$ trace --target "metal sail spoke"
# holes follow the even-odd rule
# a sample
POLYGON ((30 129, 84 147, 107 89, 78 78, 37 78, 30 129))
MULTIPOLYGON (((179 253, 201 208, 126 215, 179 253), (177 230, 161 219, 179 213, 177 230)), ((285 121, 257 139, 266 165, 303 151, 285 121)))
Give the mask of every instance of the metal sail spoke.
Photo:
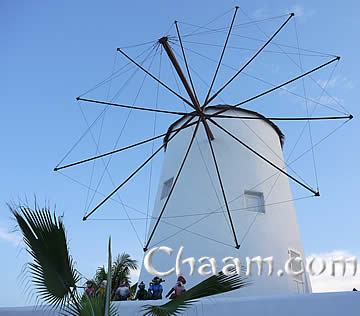
MULTIPOLYGON (((87 220, 90 216, 104 204, 122 187, 132 178, 146 165, 162 150, 167 144, 168 143, 179 133, 181 129, 177 131, 172 135, 151 155, 134 171, 117 187, 104 199, 91 211, 88 214, 83 217, 83 221, 87 220)), ((182 126, 184 126, 188 123, 194 118, 192 117, 185 122, 182 126)))
MULTIPOLYGON (((99 155, 88 158, 72 163, 54 168, 54 171, 58 171, 64 169, 78 165, 91 161, 111 155, 117 153, 136 147, 146 143, 148 143, 160 138, 161 138, 167 135, 169 133, 164 133, 147 139, 127 146, 107 152, 99 155)), ((182 127, 171 130, 174 132, 187 128, 196 124, 196 122, 192 122, 182 127)))
POLYGON ((79 97, 77 97, 76 100, 81 101, 99 104, 112 106, 117 107, 125 108, 129 109, 136 110, 144 111, 161 113, 179 115, 184 115, 187 113, 185 112, 173 111, 158 109, 143 107, 132 105, 130 105, 115 103, 103 101, 91 99, 87 99, 79 97))
POLYGON ((192 107, 193 106, 191 102, 186 99, 176 92, 166 84, 160 80, 146 69, 141 65, 129 56, 123 51, 119 48, 116 50, 119 52, 132 62, 142 70, 146 73, 153 79, 159 83, 161 85, 171 92, 186 103, 192 107))
POLYGON ((234 14, 229 28, 225 42, 221 53, 220 58, 218 63, 212 80, 207 94, 204 103, 204 105, 206 105, 210 96, 210 94, 212 90, 214 84, 219 70, 221 65, 224 54, 232 31, 234 23, 239 7, 237 6, 236 5, 234 14))
POLYGON ((198 99, 196 92, 196 91, 192 78, 189 67, 183 44, 178 23, 176 20, 175 23, 177 34, 180 44, 184 61, 187 72, 192 89, 197 102, 199 102, 198 99))
MULTIPOLYGON (((345 116, 334 116, 312 117, 266 117, 266 119, 274 121, 309 121, 330 120, 335 120, 352 119, 353 117, 352 115, 349 115, 345 116)), ((262 120, 265 118, 261 117, 239 116, 232 115, 216 114, 206 114, 206 118, 212 117, 223 118, 239 119, 244 120, 262 120)))
MULTIPOLYGON (((312 98, 307 97, 306 99, 310 102, 320 105, 341 114, 348 114, 347 112, 343 112, 338 110, 332 106, 326 105, 312 98)), ((258 81, 264 83, 273 87, 277 86, 271 82, 268 81, 253 75, 247 72, 243 71, 242 74, 248 77, 258 81)), ((188 48, 184 49, 203 58, 216 63, 217 62, 216 60, 198 52, 198 51, 188 48)), ((283 87, 280 89, 290 94, 300 98, 304 99, 304 96, 296 93, 283 87)), ((223 66, 233 70, 237 70, 235 67, 224 63, 222 63, 223 66)), ((191 70, 194 72, 194 69, 191 70)), ((331 56, 329 57, 333 57, 335 56, 331 56)))
POLYGON ((221 176, 219 167, 217 162, 216 157, 212 143, 210 138, 208 137, 207 137, 210 148, 216 171, 219 182, 221 189, 222 194, 226 208, 226 209, 229 219, 235 243, 235 248, 239 249, 240 245, 239 245, 233 221, 231 215, 226 195, 225 190, 221 176))
POLYGON ((209 98, 207 102, 203 105, 205 106, 208 104, 220 94, 236 77, 250 64, 273 39, 285 26, 294 15, 294 13, 291 13, 287 20, 282 24, 279 28, 267 41, 254 55, 242 68, 237 72, 233 75, 233 77, 224 84, 213 96, 209 98))
POLYGON ((207 133, 212 140, 214 139, 213 135, 204 117, 204 114, 199 102, 194 93, 194 92, 187 81, 187 80, 184 74, 169 43, 167 37, 162 37, 159 41, 159 42, 163 47, 175 69, 184 86, 184 87, 193 103, 192 106, 194 108, 201 118, 202 122, 203 123, 207 133))
MULTIPOLYGON (((236 29, 253 24, 261 30, 257 23, 273 19, 270 18, 238 24, 236 22, 242 9, 237 6, 232 8, 222 28, 214 28, 202 27, 197 27, 189 34, 180 22, 174 21, 175 30, 160 39, 155 43, 142 63, 140 56, 146 53, 128 55, 126 47, 118 48, 115 54, 120 53, 125 57, 125 65, 105 78, 91 89, 75 98, 79 101, 91 103, 95 106, 101 106, 104 111, 89 125, 87 130, 54 169, 56 171, 77 166, 90 162, 94 162, 88 188, 83 220, 95 220, 92 215, 107 203, 111 200, 121 204, 127 216, 116 220, 129 221, 139 239, 137 232, 132 221, 146 221, 144 241, 139 241, 145 253, 151 247, 157 246, 183 232, 181 236, 192 235, 226 246, 239 249, 245 240, 260 212, 257 212, 244 234, 240 234, 239 228, 242 224, 232 212, 255 212, 250 205, 238 209, 233 202, 241 197, 246 198, 247 192, 242 191, 240 196, 231 196, 226 177, 224 165, 228 159, 222 156, 218 146, 223 140, 228 156, 240 154, 232 151, 234 146, 249 155, 248 159, 259 159, 266 169, 262 170, 252 179, 256 183, 266 170, 275 174, 257 183, 254 189, 277 174, 277 179, 273 183, 266 197, 260 192, 262 197, 256 200, 264 207, 294 201, 291 191, 280 192, 284 197, 281 202, 272 197, 268 199, 280 176, 285 176, 311 193, 312 198, 320 195, 318 187, 305 181, 289 166, 311 150, 315 166, 313 149, 330 135, 313 144, 310 122, 333 120, 350 120, 354 117, 349 112, 343 113, 330 106, 322 104, 308 97, 303 83, 304 96, 286 89, 298 80, 303 80, 307 76, 314 81, 311 74, 337 61, 341 58, 301 48, 297 37, 297 47, 275 43, 294 16, 294 13, 283 15, 275 24, 269 36, 262 39, 252 48, 230 46, 235 36, 252 40, 253 38, 237 34, 236 29), (282 115, 278 113, 265 118, 272 122, 296 122, 307 121, 310 135, 311 148, 289 163, 272 148, 272 144, 265 140, 250 127, 260 120, 265 120, 264 116, 254 116, 248 113, 235 113, 237 108, 280 89, 301 98, 308 102, 313 102, 338 112, 333 114, 312 116, 316 106, 311 113, 282 115), (80 157, 78 161, 65 160, 73 149, 83 139, 87 132, 91 133, 91 138, 95 140, 91 127, 97 122, 110 107, 130 110, 116 142, 117 143, 126 127, 131 112, 139 114, 143 112, 154 113, 153 133, 120 146, 116 144, 106 152, 99 151, 99 143, 103 128, 101 124, 98 140, 95 144, 98 151, 88 156, 80 157), (181 188, 181 177, 186 177, 186 169, 190 164, 201 126, 203 124, 210 149, 206 148, 210 165, 216 175, 216 179, 210 174, 205 161, 204 165, 216 194, 212 197, 219 202, 220 207, 215 210, 210 210, 204 206, 204 210, 191 211, 178 208, 178 199, 184 198, 181 188), (168 193, 163 201, 155 201, 155 211, 151 214, 150 209, 152 202, 152 168, 153 160, 163 149, 165 153, 164 160, 171 159, 171 152, 166 153, 166 145, 177 143, 177 139, 185 141, 185 146, 177 152, 180 156, 177 164, 169 166, 174 177, 168 193), (247 70, 259 60, 261 54, 267 52, 287 55, 300 70, 295 75, 275 84, 248 74, 247 70), (111 100, 84 95, 119 77, 135 69, 130 79, 140 70, 145 76, 133 102, 119 101, 115 100, 130 80, 126 80, 111 100), (120 196, 115 199, 128 184, 144 172, 150 165, 146 213, 123 203, 120 196), (120 184, 113 181, 108 168, 112 155, 134 149, 145 149, 145 143, 151 149, 149 153, 143 152, 144 157, 121 178, 120 184), (226 88, 234 88, 234 84, 243 75, 267 84, 257 92, 237 100, 233 106, 222 100, 226 88), (241 120, 267 148, 264 152, 243 136, 242 132, 237 133, 230 128, 231 119, 241 120), (156 104, 137 104, 137 100, 147 76, 152 77, 148 83, 154 82, 157 87, 156 104), (214 62, 210 67, 208 80, 204 81, 193 68, 191 56, 189 51, 214 62), (253 50, 237 67, 226 65, 225 59, 231 49, 253 50), (222 221, 219 232, 213 236, 207 236, 208 230, 204 222, 200 228, 199 223, 217 212, 222 221), (162 108, 158 108, 159 89, 171 97, 175 96, 184 106, 183 110, 171 109, 166 102, 162 108), (176 122, 171 125, 166 133, 156 131, 157 113, 175 115, 176 122), (170 69, 174 76, 177 87, 161 76, 161 59, 163 47, 170 62, 170 69), (189 43, 206 46, 219 47, 215 52, 215 59, 210 58, 188 48, 189 43), (185 40, 189 37, 201 34, 215 34, 219 34, 221 43, 213 44, 205 41, 185 40), (311 70, 302 69, 301 55, 312 57, 326 57, 315 64, 311 70), (96 187, 93 188, 93 174, 97 159, 101 160, 105 168, 96 187), (103 194, 97 190, 103 179, 105 172, 109 175, 112 185, 107 194, 103 194), (197 94, 197 82, 193 76, 198 76, 207 86, 203 88, 203 95, 197 94), (151 66, 161 47, 159 72, 153 70, 151 66), (142 217, 129 217, 127 207, 143 215, 142 217), (219 81, 225 66, 231 69, 224 81, 219 81), (218 129, 219 138, 215 147, 213 131, 218 129), (210 106, 219 99, 225 106, 210 106), (290 55, 299 55, 299 65, 290 55), (176 47, 172 45, 180 45, 181 53, 177 54, 176 47), (144 63, 149 57, 152 61, 147 67, 144 63), (276 155, 278 160, 272 159, 270 150, 276 155), (270 45, 275 45, 280 49, 270 50, 270 45), (93 207, 95 194, 100 194, 93 207), (199 217, 191 224, 193 215, 199 217), (90 191, 94 192, 89 203, 90 191), (186 133, 179 132, 190 127, 186 133), (166 231, 171 235, 164 238, 166 231), (297 53, 292 52, 293 47, 297 49, 297 53), (181 91, 178 82, 184 86, 181 91), (163 232, 164 224, 169 226, 163 232), (189 228, 196 225, 193 231, 189 228), (103 161, 105 156, 109 162, 103 161), (147 224, 151 218, 151 226, 147 224), (186 225, 179 225, 182 221, 186 225), (178 133, 178 138, 173 141, 178 133)), ((205 197, 195 197, 195 202, 191 200, 189 206, 204 205, 205 197)), ((184 179, 189 190, 191 190, 191 179, 184 179)), ((205 160, 199 147, 201 157, 196 155, 196 159, 205 160)), ((151 44, 152 42, 129 46, 134 47, 151 44)), ((325 90, 325 86, 320 88, 331 97, 325 90)), ((162 120, 171 118, 161 116, 162 120)), ((319 87, 323 84, 315 82, 319 87)), ((212 188, 207 185, 207 191, 212 188)), ((219 222, 213 218, 215 224, 219 222)), ((232 121, 240 124, 240 121, 232 121)), ((315 176, 317 181, 316 169, 315 176)))
POLYGON ((315 196, 319 196, 320 195, 319 191, 317 191, 292 176, 281 168, 276 165, 268 159, 259 153, 251 147, 242 141, 240 139, 224 128, 219 124, 215 121, 209 117, 208 121, 209 120, 219 128, 222 130, 243 146, 249 150, 257 156, 263 160, 282 173, 298 184, 314 194, 315 196))
POLYGON ((146 252, 151 241, 158 226, 162 216, 171 197, 182 170, 184 166, 191 148, 196 136, 201 118, 199 118, 196 125, 186 152, 182 161, 179 169, 177 173, 168 195, 159 215, 152 230, 150 234, 147 242, 143 249, 145 253, 146 252))
MULTIPOLYGON (((334 62, 339 60, 341 58, 338 56, 329 61, 306 72, 283 83, 265 91, 257 95, 240 102, 234 105, 233 107, 237 107, 254 100, 270 93, 285 86, 302 78, 314 72, 319 70, 324 67, 334 62)), ((226 109, 217 112, 213 115, 215 116, 219 114, 223 113, 228 110, 226 109)))

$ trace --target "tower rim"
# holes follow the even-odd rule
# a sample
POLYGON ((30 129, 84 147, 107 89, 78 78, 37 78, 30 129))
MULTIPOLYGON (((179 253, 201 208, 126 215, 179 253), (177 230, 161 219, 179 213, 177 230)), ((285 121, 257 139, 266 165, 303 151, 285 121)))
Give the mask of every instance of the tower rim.
MULTIPOLYGON (((218 105, 207 106, 204 110, 205 114, 209 110, 225 110, 224 113, 228 111, 242 112, 248 114, 256 116, 260 119, 264 121, 272 127, 278 135, 280 142, 282 148, 284 144, 285 136, 282 132, 280 128, 272 121, 265 116, 255 111, 239 107, 236 107, 232 105, 220 104, 218 105)), ((181 123, 187 118, 191 116, 195 117, 196 111, 192 111, 182 116, 171 124, 168 129, 166 134, 163 139, 164 145, 164 149, 166 152, 167 143, 169 139, 171 132, 181 123)))

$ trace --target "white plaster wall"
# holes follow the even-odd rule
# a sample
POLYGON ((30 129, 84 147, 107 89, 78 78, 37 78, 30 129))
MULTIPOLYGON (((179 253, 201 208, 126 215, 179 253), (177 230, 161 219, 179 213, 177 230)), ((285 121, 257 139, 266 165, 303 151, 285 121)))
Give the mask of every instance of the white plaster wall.
MULTIPOLYGON (((202 299, 180 315, 186 316, 208 316, 231 315, 241 315, 264 316, 274 315, 279 316, 302 316, 306 315, 329 316, 336 316, 341 315, 354 316, 359 314, 360 304, 360 296, 358 292, 344 292, 340 293, 323 293, 300 295, 257 297, 233 298, 235 297, 224 298, 216 296, 210 298, 202 299)), ((116 302, 120 314, 129 316, 142 315, 142 306, 149 302, 116 302)), ((159 304, 164 302, 159 302, 153 301, 152 304, 159 304)))
MULTIPOLYGON (((274 296, 261 297, 227 298, 216 296, 208 298, 202 299, 180 315, 194 316, 242 315, 263 316, 273 315, 282 316, 301 316, 305 315, 332 316, 344 315, 349 316, 355 316, 359 314, 360 306, 360 297, 359 292, 342 292, 338 293, 323 293, 300 295, 274 296)), ((134 316, 143 315, 142 309, 144 305, 149 303, 154 304, 162 304, 164 301, 138 301, 114 302, 118 309, 119 315, 134 316)), ((0 316, 29 316, 52 315, 47 311, 34 311, 33 307, 25 308, 0 308, 0 316)))
MULTIPOLYGON (((234 140, 210 122, 210 126, 215 138, 212 142, 220 169, 238 240, 241 245, 240 249, 235 249, 235 244, 207 139, 201 124, 194 144, 159 225, 150 244, 149 249, 156 246, 167 246, 175 249, 172 256, 161 254, 154 256, 154 267, 160 271, 165 271, 174 266, 176 254, 180 246, 185 246, 184 258, 208 256, 216 258, 219 271, 222 267, 221 259, 229 256, 238 257, 245 263, 245 256, 253 257, 258 256, 266 257, 274 256, 275 272, 273 276, 252 277, 253 284, 242 291, 241 295, 264 295, 298 293, 300 288, 291 276, 276 277, 277 269, 282 269, 288 257, 288 249, 293 249, 303 254, 303 251, 293 202, 277 203, 292 200, 289 179, 234 140), (245 207, 244 190, 253 190, 263 192, 265 199, 265 215, 247 210, 237 210, 245 207), (215 209, 217 213, 207 214, 215 209), (192 216, 199 213, 204 215, 192 216)), ((217 118, 216 121, 251 147, 280 167, 284 167, 282 151, 278 134, 265 120, 246 120, 217 118)), ((175 177, 185 153, 195 126, 180 132, 168 145, 165 156, 161 178, 153 212, 154 217, 158 216, 166 199, 159 200, 163 184, 168 178, 175 177)), ((187 276, 189 271, 185 266, 183 272, 187 279, 189 288, 205 278, 196 273, 191 277, 187 276)), ((177 277, 173 275, 166 278, 164 286, 166 291, 171 287, 177 277)), ((152 278, 143 267, 139 280, 148 283, 152 278)), ((251 116, 250 113, 230 110, 225 113, 230 115, 251 116)), ((306 278, 305 283, 301 290, 307 292, 311 290, 306 278)), ((149 233, 154 226, 155 218, 150 225, 149 233)), ((232 292, 226 296, 235 296, 240 294, 232 292)))

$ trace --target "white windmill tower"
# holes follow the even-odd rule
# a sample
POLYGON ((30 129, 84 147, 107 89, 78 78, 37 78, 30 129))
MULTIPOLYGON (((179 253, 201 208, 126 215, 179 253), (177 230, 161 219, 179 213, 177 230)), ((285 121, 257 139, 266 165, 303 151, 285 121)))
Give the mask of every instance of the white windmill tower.
MULTIPOLYGON (((189 100, 180 95, 120 49, 118 51, 161 85, 190 106, 194 111, 190 113, 170 111, 81 98, 77 100, 146 111, 181 115, 169 128, 167 132, 148 139, 101 155, 63 166, 57 166, 55 170, 63 169, 132 148, 157 139, 164 137, 163 144, 89 213, 83 219, 87 219, 105 203, 147 164, 158 153, 165 149, 163 166, 151 221, 144 249, 146 255, 156 247, 165 246, 174 250, 173 254, 157 253, 153 256, 152 265, 158 271, 165 272, 175 266, 177 250, 183 247, 183 259, 191 257, 205 261, 214 258, 218 265, 215 269, 221 269, 223 259, 228 257, 239 258, 242 264, 246 263, 245 256, 251 258, 261 257, 265 258, 274 257, 274 274, 268 277, 265 270, 262 276, 252 276, 253 285, 241 290, 241 295, 265 295, 312 292, 306 274, 295 276, 278 273, 290 257, 304 257, 289 181, 293 181, 307 190, 314 196, 320 196, 318 192, 288 173, 282 150, 284 136, 273 120, 288 120, 351 119, 351 115, 335 117, 286 117, 266 117, 256 112, 244 109, 243 105, 283 87, 339 60, 338 56, 333 56, 330 60, 292 79, 271 88, 255 96, 234 105, 210 105, 210 103, 254 60, 284 27, 295 14, 291 13, 279 28, 245 64, 215 93, 211 94, 234 23, 238 8, 236 7, 221 55, 204 102, 200 103, 193 84, 178 25, 175 21, 179 44, 180 43, 186 68, 187 77, 178 62, 167 37, 161 38, 158 42, 166 52, 188 95, 189 100)), ((195 285, 205 277, 196 272, 187 277, 189 286, 195 285)), ((149 282, 153 277, 143 266, 141 270, 139 281, 149 282)), ((186 262, 182 267, 181 273, 187 276, 189 272, 189 266, 186 262)), ((239 295, 235 291, 226 295, 239 295)))
MULTIPOLYGON (((145 251, 150 247, 166 246, 175 251, 172 255, 162 253, 152 256, 152 265, 157 271, 165 272, 174 267, 177 249, 183 248, 182 259, 189 257, 205 262, 215 259, 217 271, 226 257, 240 258, 243 264, 246 260, 242 253, 250 258, 263 257, 274 257, 274 271, 282 270, 285 262, 292 256, 304 257, 293 203, 278 204, 279 201, 292 201, 292 195, 289 185, 289 177, 308 189, 315 195, 320 194, 287 173, 282 152, 284 136, 278 127, 270 120, 258 113, 230 105, 210 106, 206 105, 215 97, 207 96, 204 105, 200 106, 195 94, 185 77, 176 59, 166 38, 161 38, 160 42, 166 51, 196 108, 195 112, 183 116, 170 126, 164 140, 166 145, 163 167, 145 251), (188 125, 193 125, 187 129, 183 127, 188 125), (171 136, 173 140, 167 144, 171 136)), ((281 272, 281 276, 263 277, 257 278, 253 285, 241 291, 242 295, 262 295, 307 292, 311 289, 306 275, 284 276, 281 272)), ((188 278, 191 287, 205 278, 195 272, 188 278)), ((149 282, 153 276, 143 266, 139 279, 149 282)), ((190 274, 190 265, 184 263, 181 273, 190 274)), ((233 292, 227 295, 237 295, 233 292)))
MULTIPOLYGON (((225 113, 223 118, 213 117, 209 123, 214 139, 210 141, 204 129, 199 128, 199 123, 180 131, 166 147, 165 157, 149 233, 151 240, 149 248, 163 246, 169 247, 175 251, 170 255, 160 251, 152 256, 152 266, 158 271, 164 272, 175 266, 175 261, 178 250, 183 247, 182 259, 193 257, 197 260, 202 257, 215 258, 219 270, 223 264, 222 258, 230 257, 240 258, 242 264, 246 265, 245 255, 249 257, 274 257, 274 275, 259 278, 250 286, 241 290, 241 295, 253 295, 310 292, 309 282, 305 276, 277 276, 276 272, 283 267, 289 256, 303 256, 303 248, 300 239, 288 176, 276 170, 275 166, 282 170, 286 168, 282 153, 283 136, 277 126, 261 115, 252 111, 224 105, 207 107, 205 113, 209 117, 217 112, 225 113), (158 220, 165 208, 166 214, 162 220, 158 220), (240 119, 245 120, 250 128, 241 123, 240 119), (246 140, 246 144, 240 145, 241 140, 246 140), (184 164, 184 154, 188 152, 187 157, 184 164), (181 168, 181 178, 177 176, 181 168), (176 183, 176 191, 172 189, 176 183), (204 157, 208 158, 204 164, 204 157), (285 201, 290 203, 278 203, 285 201)), ((168 136, 172 135, 174 130, 181 127, 189 118, 184 115, 169 128, 168 136)), ((190 286, 199 282, 204 278, 195 271, 189 279, 190 286)), ((143 266, 139 280, 149 281, 153 276, 143 266)), ((188 264, 182 264, 182 273, 187 276, 190 269, 188 264)), ((198 117, 193 117, 188 123, 198 121, 198 117)), ((237 295, 231 291, 229 295, 237 295)))

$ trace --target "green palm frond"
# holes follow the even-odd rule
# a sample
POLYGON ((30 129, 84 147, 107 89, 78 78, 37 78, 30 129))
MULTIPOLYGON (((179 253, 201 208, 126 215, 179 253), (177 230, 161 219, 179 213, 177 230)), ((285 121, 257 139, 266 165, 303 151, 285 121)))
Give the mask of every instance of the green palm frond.
POLYGON ((117 256, 112 266, 112 286, 113 290, 117 288, 121 282, 125 282, 129 281, 129 277, 131 269, 132 270, 137 270, 138 268, 138 264, 136 260, 132 259, 130 255, 126 253, 121 253, 121 254, 117 256))
POLYGON ((138 284, 138 282, 134 283, 130 288, 131 298, 134 298, 135 297, 138 284))
POLYGON ((105 305, 105 311, 104 316, 110 316, 110 308, 111 304, 110 301, 112 294, 111 282, 112 278, 112 273, 111 269, 112 265, 112 261, 111 242, 111 237, 109 237, 108 250, 108 270, 109 272, 107 276, 107 280, 106 293, 105 298, 106 296, 105 305))
POLYGON ((50 304, 55 308, 64 306, 71 301, 76 305, 79 299, 76 293, 76 283, 81 279, 74 266, 73 260, 69 254, 65 230, 62 220, 51 214, 49 208, 38 208, 35 204, 35 210, 25 206, 17 208, 9 206, 12 213, 15 218, 22 233, 24 242, 27 246, 27 250, 33 259, 33 262, 28 265, 32 281, 39 296, 44 302, 50 304))
POLYGON ((220 294, 239 289, 250 284, 246 277, 238 274, 227 276, 221 272, 210 277, 193 287, 177 298, 159 306, 153 305, 145 305, 143 308, 144 316, 150 315, 157 316, 171 316, 178 315, 189 307, 199 299, 205 297, 213 295, 220 294))
POLYGON ((102 281, 107 280, 107 273, 104 266, 100 267, 99 266, 97 270, 94 278, 95 282, 97 285, 98 286, 100 285, 102 281))
MULTIPOLYGON (((76 306, 72 305, 64 309, 63 315, 66 316, 104 316, 105 314, 106 299, 105 296, 88 297, 87 295, 83 295, 81 302, 79 304, 79 310, 76 306)), ((116 306, 110 303, 109 316, 114 316, 118 315, 116 306)))

